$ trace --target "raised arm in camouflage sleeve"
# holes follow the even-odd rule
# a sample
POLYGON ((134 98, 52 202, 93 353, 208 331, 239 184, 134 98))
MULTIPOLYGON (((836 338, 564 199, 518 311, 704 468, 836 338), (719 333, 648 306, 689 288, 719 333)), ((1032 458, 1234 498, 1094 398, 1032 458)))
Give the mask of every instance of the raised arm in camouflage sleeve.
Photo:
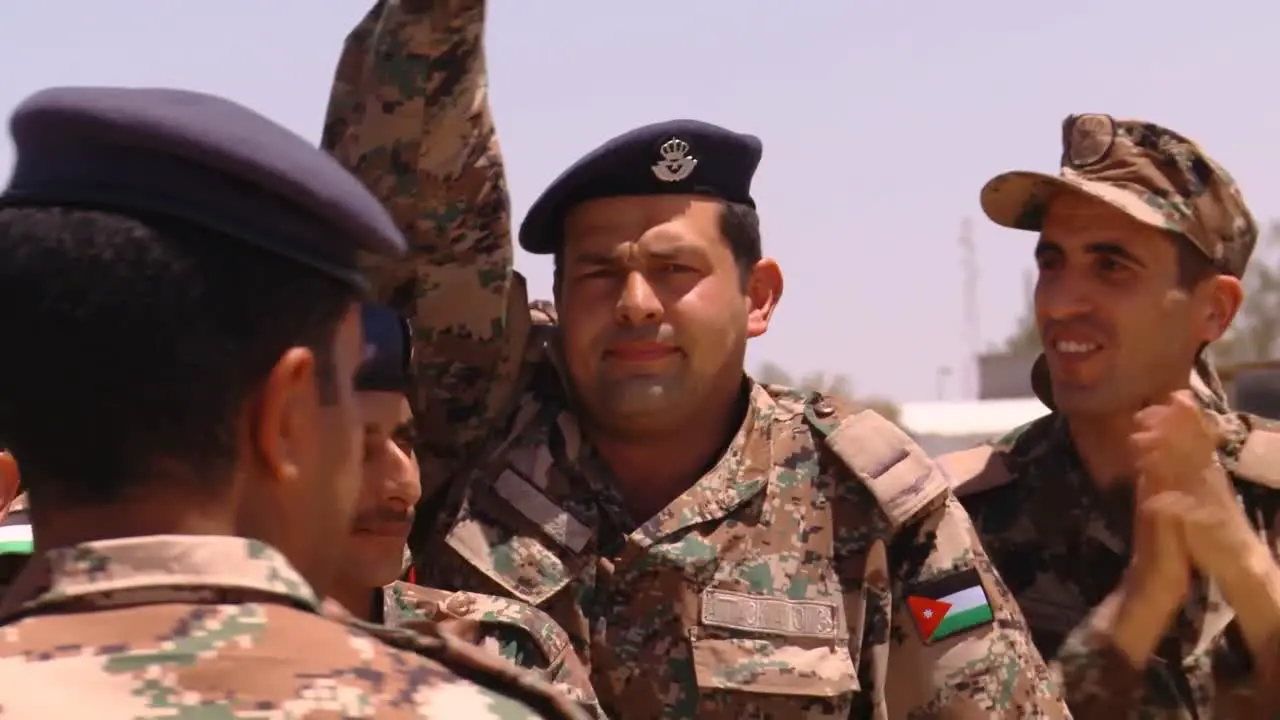
POLYGON ((417 381, 414 402, 422 440, 447 476, 506 408, 525 341, 528 313, 522 279, 513 274, 509 195, 487 96, 487 76, 483 54, 484 0, 382 0, 347 37, 337 69, 324 130, 324 147, 358 176, 389 209, 409 241, 410 256, 396 259, 370 258, 363 264, 378 301, 396 306, 414 325, 417 381))
POLYGON ((890 715, 964 719, 991 718, 1070 718, 1060 688, 1034 646, 1019 607, 992 566, 960 501, 948 495, 944 502, 918 522, 900 531, 887 556, 894 579, 891 623, 884 644, 888 649, 888 669, 885 681, 890 715))

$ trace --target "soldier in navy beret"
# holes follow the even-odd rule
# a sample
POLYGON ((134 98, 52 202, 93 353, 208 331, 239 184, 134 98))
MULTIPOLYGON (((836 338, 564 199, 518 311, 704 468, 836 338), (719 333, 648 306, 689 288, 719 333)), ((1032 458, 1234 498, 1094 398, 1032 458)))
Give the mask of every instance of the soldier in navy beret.
POLYGON ((559 176, 534 203, 519 230, 519 242, 528 252, 555 256, 555 295, 567 365, 579 399, 593 416, 672 426, 704 411, 707 402, 732 404, 740 392, 746 339, 764 334, 784 287, 780 267, 762 254, 759 220, 750 187, 763 153, 760 139, 696 120, 676 120, 643 126, 609 140, 588 153, 559 176))
MULTIPOLYGON (((157 461, 183 468, 182 479, 165 478, 166 490, 185 496, 229 491, 230 477, 281 472, 285 447, 308 448, 307 454, 289 458, 308 483, 260 484, 263 491, 306 491, 307 503, 320 506, 282 549, 308 578, 323 584, 331 557, 313 547, 347 511, 359 461, 353 442, 360 428, 351 380, 362 359, 360 304, 364 285, 356 265, 357 251, 399 255, 405 244, 389 215, 357 180, 304 139, 240 105, 216 97, 171 89, 55 88, 37 93, 20 104, 9 122, 18 161, 0 200, 0 324, 7 336, 0 362, 0 432, 23 468, 24 486, 36 506, 114 507, 152 481, 157 461), (286 437, 300 428, 318 434, 309 439, 286 437), (256 434, 236 432, 247 423, 256 434)), ((264 527, 281 522, 265 508, 279 507, 286 497, 261 497, 264 527)), ((58 516, 50 514, 46 537, 59 538, 58 516)))
POLYGON ((591 152, 551 185, 532 207, 517 235, 526 250, 556 256, 555 304, 526 310, 526 286, 512 268, 513 236, 503 163, 488 102, 483 45, 487 2, 469 0, 426 12, 397 3, 379 3, 346 39, 331 98, 325 144, 395 211, 413 248, 407 261, 374 263, 369 273, 376 295, 409 318, 417 339, 416 402, 426 492, 411 539, 418 583, 531 603, 561 626, 554 655, 579 653, 604 714, 616 718, 938 716, 1065 717, 1065 710, 998 577, 989 572, 962 510, 917 445, 886 419, 813 393, 753 382, 744 370, 747 339, 765 333, 784 286, 778 264, 764 257, 751 185, 761 153, 759 140, 700 122, 673 121, 633 130, 591 152), (875 602, 848 598, 848 588, 871 588, 875 602), (738 640, 763 633, 773 639, 752 649, 738 640))
POLYGON ((289 131, 239 105, 204 94, 163 89, 61 88, 38 93, 21 104, 10 121, 18 165, 0 200, 0 434, 18 462, 29 504, 36 552, 0 607, 0 657, 6 658, 0 705, 18 716, 133 717, 142 705, 176 712, 193 707, 228 717, 249 714, 308 714, 317 709, 305 698, 344 686, 353 702, 386 718, 436 717, 440 702, 503 710, 502 717, 543 718, 527 705, 562 707, 562 699, 537 687, 518 691, 495 662, 456 652, 456 642, 349 626, 340 607, 321 604, 342 558, 333 543, 348 536, 360 487, 363 420, 354 380, 365 358, 357 251, 393 256, 404 251, 405 241, 380 203, 334 160, 289 131), (63 697, 21 680, 31 674, 80 691, 63 697), (356 668, 380 678, 374 685, 347 680, 356 668), (39 577, 46 572, 56 592, 41 594, 39 577), (217 619, 217 642, 209 643, 211 619, 217 619))

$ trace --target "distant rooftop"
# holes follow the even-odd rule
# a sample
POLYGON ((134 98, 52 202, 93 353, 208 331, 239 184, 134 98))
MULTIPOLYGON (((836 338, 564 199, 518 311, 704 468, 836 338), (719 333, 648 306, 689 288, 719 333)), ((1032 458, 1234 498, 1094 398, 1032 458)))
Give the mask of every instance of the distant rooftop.
POLYGON ((919 436, 966 437, 981 436, 985 439, 1002 435, 1015 428, 1049 413, 1048 409, 1035 397, 1024 398, 956 401, 938 401, 903 403, 900 407, 899 424, 912 433, 919 436))

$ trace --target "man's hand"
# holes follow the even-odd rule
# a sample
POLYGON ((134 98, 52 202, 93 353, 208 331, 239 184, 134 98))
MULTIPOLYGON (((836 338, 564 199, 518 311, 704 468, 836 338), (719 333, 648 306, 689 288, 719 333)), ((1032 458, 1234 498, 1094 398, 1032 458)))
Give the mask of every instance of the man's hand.
POLYGON ((1189 560, 1204 574, 1214 579, 1237 615, 1246 642, 1257 652, 1269 653, 1280 632, 1280 572, 1268 548, 1250 524, 1228 475, 1217 461, 1217 429, 1204 414, 1189 391, 1179 391, 1163 403, 1145 408, 1134 417, 1138 429, 1131 438, 1136 465, 1160 495, 1167 496, 1162 510, 1179 528, 1189 560))
MULTIPOLYGON (((1199 479, 1216 464, 1217 430, 1203 412, 1191 391, 1178 391, 1158 404, 1152 404, 1137 413, 1134 418, 1136 429, 1130 439, 1135 467, 1139 476, 1144 476, 1155 483, 1154 491, 1175 490, 1197 494, 1204 489, 1199 479)), ((1226 496, 1234 502, 1234 494, 1227 489, 1226 496)))
POLYGON ((1137 484, 1133 556, 1120 586, 1111 601, 1117 604, 1111 631, 1113 644, 1135 668, 1143 668, 1186 599, 1190 588, 1191 566, 1181 522, 1181 513, 1191 501, 1186 495, 1169 492, 1152 492, 1157 488, 1148 477, 1140 477, 1137 484))

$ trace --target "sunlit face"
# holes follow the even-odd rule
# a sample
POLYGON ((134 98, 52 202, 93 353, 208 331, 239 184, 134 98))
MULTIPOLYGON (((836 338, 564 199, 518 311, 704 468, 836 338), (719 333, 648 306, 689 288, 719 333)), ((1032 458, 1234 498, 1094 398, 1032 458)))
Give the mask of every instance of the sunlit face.
POLYGON ((568 371, 579 400, 594 421, 615 431, 644 433, 654 429, 678 427, 695 417, 707 398, 741 382, 747 338, 764 333, 781 285, 781 276, 772 260, 761 261, 744 287, 742 272, 720 230, 721 202, 694 196, 629 196, 593 200, 578 205, 566 217, 564 254, 557 303, 568 371))
POLYGON ((358 587, 376 588, 396 580, 403 570, 403 553, 421 491, 419 469, 414 456, 414 429, 408 401, 403 394, 391 392, 360 392, 358 397, 364 421, 363 477, 355 516, 350 529, 350 537, 339 574, 343 581, 358 587))
POLYGON ((1133 411, 1184 385, 1198 349, 1223 333, 1239 302, 1239 285, 1232 277, 1211 278, 1188 290, 1179 284, 1178 238, 1140 223, 1103 202, 1075 193, 1062 193, 1050 203, 1036 252, 1039 275, 1035 290, 1036 319, 1053 383, 1054 401, 1062 412, 1091 414, 1133 411))

